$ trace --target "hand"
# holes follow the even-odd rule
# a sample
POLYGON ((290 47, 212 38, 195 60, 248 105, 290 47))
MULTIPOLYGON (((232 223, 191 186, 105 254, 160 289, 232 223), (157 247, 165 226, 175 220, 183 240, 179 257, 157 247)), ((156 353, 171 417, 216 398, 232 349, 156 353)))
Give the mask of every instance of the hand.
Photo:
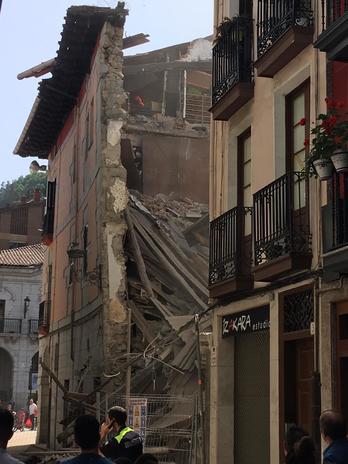
POLYGON ((101 440, 104 440, 108 433, 109 433, 110 429, 110 424, 109 426, 108 420, 101 425, 100 432, 101 440))

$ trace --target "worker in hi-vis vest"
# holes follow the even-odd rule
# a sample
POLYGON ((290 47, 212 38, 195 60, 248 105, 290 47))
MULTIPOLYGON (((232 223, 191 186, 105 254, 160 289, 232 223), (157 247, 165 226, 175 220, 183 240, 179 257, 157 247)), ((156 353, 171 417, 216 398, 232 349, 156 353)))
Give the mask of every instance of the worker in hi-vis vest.
POLYGON ((105 423, 102 424, 100 433, 101 437, 101 444, 100 449, 104 456, 117 463, 117 458, 128 458, 133 463, 143 452, 143 444, 141 436, 131 428, 126 425, 127 419, 127 413, 125 409, 119 406, 114 406, 109 411, 105 423))

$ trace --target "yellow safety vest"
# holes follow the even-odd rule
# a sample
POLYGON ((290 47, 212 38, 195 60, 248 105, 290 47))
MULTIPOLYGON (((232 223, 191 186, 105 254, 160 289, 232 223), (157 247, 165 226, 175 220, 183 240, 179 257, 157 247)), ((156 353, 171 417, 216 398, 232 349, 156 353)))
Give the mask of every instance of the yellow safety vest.
POLYGON ((115 438, 119 445, 121 441, 128 432, 132 432, 135 430, 131 429, 133 428, 127 427, 123 429, 115 436, 115 438))

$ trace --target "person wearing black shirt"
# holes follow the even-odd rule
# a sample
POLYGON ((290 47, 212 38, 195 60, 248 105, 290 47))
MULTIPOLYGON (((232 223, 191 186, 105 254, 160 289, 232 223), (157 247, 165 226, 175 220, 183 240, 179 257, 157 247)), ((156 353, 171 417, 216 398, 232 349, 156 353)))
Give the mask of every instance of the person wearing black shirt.
POLYGON ((119 406, 115 406, 109 410, 107 420, 101 425, 101 445, 100 449, 104 456, 116 463, 118 458, 128 458, 133 463, 143 452, 143 444, 141 436, 131 428, 126 425, 127 419, 127 413, 125 409, 119 406))
POLYGON ((71 459, 64 461, 64 464, 112 464, 111 462, 99 454, 100 428, 98 420, 94 416, 88 415, 84 415, 77 418, 74 425, 74 435, 76 444, 81 448, 81 454, 71 459))

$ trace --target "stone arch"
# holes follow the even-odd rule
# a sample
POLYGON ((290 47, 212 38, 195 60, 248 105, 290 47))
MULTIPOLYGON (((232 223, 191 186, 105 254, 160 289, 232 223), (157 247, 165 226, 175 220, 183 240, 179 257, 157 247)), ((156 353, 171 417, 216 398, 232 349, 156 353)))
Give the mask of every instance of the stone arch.
POLYGON ((0 347, 0 400, 4 402, 8 402, 12 400, 13 390, 13 360, 9 352, 3 348, 0 347))

